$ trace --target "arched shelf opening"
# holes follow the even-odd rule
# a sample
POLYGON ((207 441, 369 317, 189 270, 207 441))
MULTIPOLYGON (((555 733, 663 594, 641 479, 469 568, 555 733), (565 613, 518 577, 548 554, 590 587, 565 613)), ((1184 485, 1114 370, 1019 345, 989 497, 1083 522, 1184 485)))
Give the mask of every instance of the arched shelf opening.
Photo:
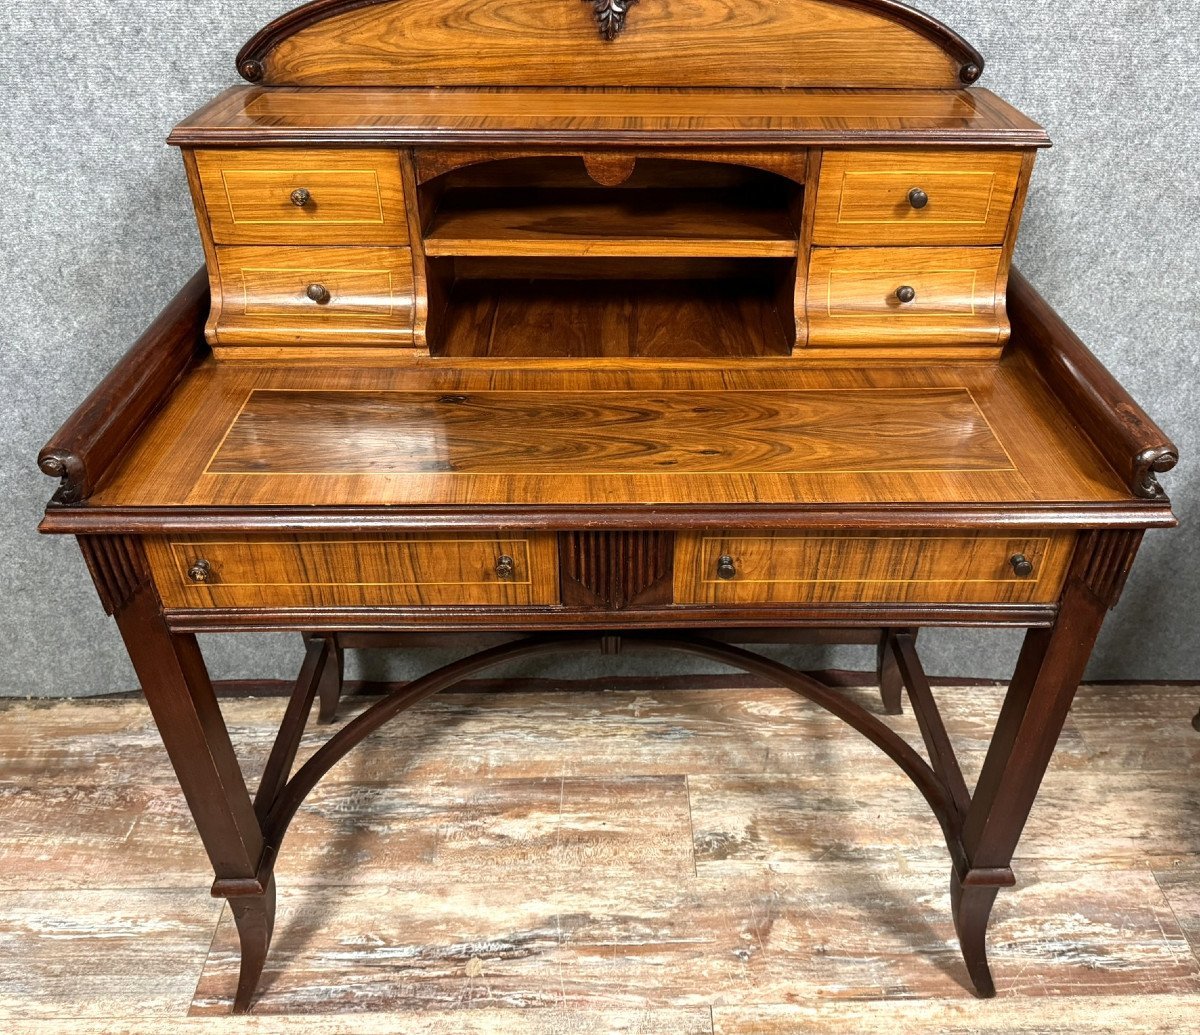
POLYGON ((569 356, 713 358, 788 355, 795 341, 795 289, 804 198, 805 151, 769 155, 606 152, 489 153, 481 151, 433 155, 418 171, 423 248, 432 298, 445 299, 442 310, 432 305, 427 339, 434 355, 465 358, 545 356, 559 346, 569 356))

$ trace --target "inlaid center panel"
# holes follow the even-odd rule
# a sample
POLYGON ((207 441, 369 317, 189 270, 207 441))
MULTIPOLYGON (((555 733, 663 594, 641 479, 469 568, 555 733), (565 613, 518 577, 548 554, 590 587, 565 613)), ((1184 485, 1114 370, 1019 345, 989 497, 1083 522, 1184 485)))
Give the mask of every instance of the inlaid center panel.
POLYGON ((587 392, 479 391, 456 393, 412 392, 254 390, 208 465, 209 474, 572 474, 796 474, 828 471, 865 472, 1011 471, 1014 467, 968 391, 954 388, 769 391, 587 392))

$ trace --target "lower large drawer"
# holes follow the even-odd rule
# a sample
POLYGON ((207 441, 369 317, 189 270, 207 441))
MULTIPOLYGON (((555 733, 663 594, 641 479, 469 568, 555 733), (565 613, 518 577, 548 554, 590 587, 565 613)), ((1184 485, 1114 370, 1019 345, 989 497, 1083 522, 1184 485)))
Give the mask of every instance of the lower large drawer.
POLYGON ((780 604, 842 602, 1047 603, 1057 599, 1070 557, 1073 538, 1069 532, 1019 535, 922 533, 901 534, 815 533, 755 533, 683 534, 676 541, 674 593, 676 604, 780 604))
POLYGON ((148 543, 150 566, 164 604, 170 608, 288 608, 435 605, 452 606, 518 606, 559 602, 556 537, 542 534, 431 536, 243 536, 160 539, 148 543))

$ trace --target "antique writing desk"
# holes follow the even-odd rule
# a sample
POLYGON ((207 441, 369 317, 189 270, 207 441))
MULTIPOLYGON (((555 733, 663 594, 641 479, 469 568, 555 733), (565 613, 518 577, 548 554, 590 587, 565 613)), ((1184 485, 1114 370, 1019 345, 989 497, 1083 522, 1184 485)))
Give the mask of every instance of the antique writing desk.
POLYGON ((272 938, 275 862, 288 827, 319 778, 380 724, 439 690, 505 659, 589 647, 678 650, 742 668, 827 708, 876 744, 914 783, 940 821, 950 853, 953 917, 975 989, 993 994, 984 945, 989 916, 1105 612, 1116 602, 1145 530, 1175 522, 1155 475, 1176 463, 1175 448, 1010 264, 1041 129, 976 83, 984 60, 946 26, 888 0, 318 0, 265 27, 237 58, 245 80, 177 127, 207 263, 43 451, 41 469, 63 479, 41 528, 77 536, 105 608, 115 616, 241 936, 242 970, 234 1008, 248 1009, 272 938), (1026 628, 1026 638, 977 787, 967 788, 914 648, 918 628, 952 625, 1026 628), (308 651, 270 759, 250 794, 195 642, 196 632, 302 630, 308 651), (325 720, 335 719, 344 648, 405 643, 428 633, 459 634, 483 650, 375 702, 297 768, 297 746, 315 698, 325 720), (787 639, 879 644, 883 707, 896 712, 907 688, 928 757, 830 687, 737 645, 787 639))

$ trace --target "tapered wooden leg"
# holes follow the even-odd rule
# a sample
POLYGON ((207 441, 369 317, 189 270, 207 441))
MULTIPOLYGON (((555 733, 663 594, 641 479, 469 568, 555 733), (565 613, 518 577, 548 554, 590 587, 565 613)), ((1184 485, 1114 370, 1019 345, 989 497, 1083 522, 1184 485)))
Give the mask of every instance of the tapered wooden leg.
MULTIPOLYGON (((884 629, 881 635, 877 651, 878 677, 885 714, 894 715, 902 714, 904 683, 891 642, 896 630, 884 629)), ((917 630, 903 630, 908 633, 916 640, 917 630)))
POLYGON ((955 924, 970 977, 979 995, 989 998, 995 991, 986 956, 986 929, 998 888, 1013 884, 1011 861, 1108 608, 1114 604, 1139 539, 1119 532, 1089 534, 1081 537, 1053 627, 1028 631, 965 821, 962 837, 965 860, 952 871, 951 888, 955 924))
POLYGON ((164 621, 157 596, 150 585, 142 584, 116 612, 117 621, 132 662, 215 873, 214 895, 230 899, 239 934, 243 964, 234 1006, 239 1013, 248 1010, 269 947, 274 913, 274 887, 262 832, 195 637, 172 633, 164 621))
POLYGON ((336 633, 305 634, 306 643, 315 638, 323 638, 330 642, 330 655, 329 660, 322 670, 317 690, 319 703, 318 721, 323 724, 330 724, 336 719, 337 711, 344 688, 344 651, 336 633))

